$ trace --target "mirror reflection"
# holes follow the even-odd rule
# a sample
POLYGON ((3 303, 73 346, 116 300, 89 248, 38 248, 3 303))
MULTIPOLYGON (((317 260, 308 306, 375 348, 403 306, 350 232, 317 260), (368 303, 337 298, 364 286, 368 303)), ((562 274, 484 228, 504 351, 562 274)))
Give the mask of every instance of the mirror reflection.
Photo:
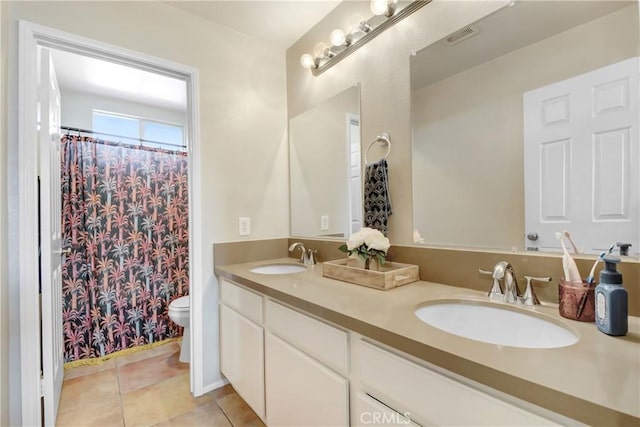
POLYGON ((640 244, 638 126, 638 4, 631 1, 518 1, 424 49, 411 58, 414 242, 420 244, 496 249, 558 251, 561 247, 554 233, 568 231, 584 253, 597 253, 616 242, 632 243, 630 254, 637 255, 640 244))
POLYGON ((345 238, 362 227, 362 181, 360 127, 360 97, 359 86, 354 86, 291 119, 289 123, 290 149, 291 236, 345 238))

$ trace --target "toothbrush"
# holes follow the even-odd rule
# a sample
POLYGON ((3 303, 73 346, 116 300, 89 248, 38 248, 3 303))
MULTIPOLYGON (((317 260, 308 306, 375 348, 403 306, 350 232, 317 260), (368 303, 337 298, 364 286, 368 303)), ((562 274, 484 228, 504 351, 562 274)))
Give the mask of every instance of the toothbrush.
POLYGON ((595 280, 594 276, 596 267, 597 265, 604 256, 606 256, 607 252, 603 251, 604 252, 601 252, 596 260, 593 265, 588 276, 587 275, 586 282, 590 285, 595 280))
MULTIPOLYGON (((587 286, 591 286, 595 280, 594 276, 595 272, 595 269, 597 265, 607 254, 611 254, 616 245, 615 243, 609 247, 608 251, 604 251, 600 253, 600 254, 594 263, 588 277, 586 278, 587 286)), ((579 305, 577 313, 577 318, 580 318, 585 308, 589 293, 588 291, 585 291, 582 296, 579 302, 579 305)))
POLYGON ((565 276, 565 280, 571 282, 575 282, 582 283, 582 279, 576 264, 572 257, 570 255, 565 245, 563 238, 563 233, 556 232, 556 237, 560 242, 564 253, 563 258, 563 268, 565 276))
POLYGON ((590 284, 595 280, 594 273, 595 275, 595 269, 597 265, 607 254, 611 254, 616 245, 617 244, 612 244, 607 251, 604 251, 600 253, 600 254, 594 263, 590 272, 586 279, 586 282, 590 284))
POLYGON ((563 235, 568 239, 572 246, 575 253, 576 254, 580 254, 580 250, 578 248, 575 244, 571 237, 571 235, 569 231, 565 230, 563 230, 563 235))

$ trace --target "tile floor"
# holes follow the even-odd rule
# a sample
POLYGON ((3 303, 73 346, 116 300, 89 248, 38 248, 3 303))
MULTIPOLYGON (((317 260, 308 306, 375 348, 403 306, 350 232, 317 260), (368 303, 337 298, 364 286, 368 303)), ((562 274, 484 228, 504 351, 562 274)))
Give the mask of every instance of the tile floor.
POLYGON ((178 361, 180 348, 178 343, 174 342, 162 346, 113 359, 97 366, 83 366, 66 370, 57 420, 57 426, 163 426, 261 427, 265 425, 229 385, 195 398, 189 393, 189 366, 178 361))

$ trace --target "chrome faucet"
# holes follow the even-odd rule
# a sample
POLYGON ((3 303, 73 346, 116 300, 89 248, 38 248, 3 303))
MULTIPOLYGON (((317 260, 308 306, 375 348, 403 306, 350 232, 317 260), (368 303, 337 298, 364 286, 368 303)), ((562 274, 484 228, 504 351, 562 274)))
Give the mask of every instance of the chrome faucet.
POLYGON ((290 253, 296 249, 300 249, 302 253, 301 252, 300 262, 306 265, 316 265, 315 254, 318 252, 315 250, 305 248, 304 244, 300 242, 297 242, 292 244, 289 248, 290 253))
POLYGON ((497 263, 494 267, 493 271, 489 271, 480 269, 480 273, 484 274, 491 275, 493 279, 492 287, 488 294, 489 298, 494 299, 498 299, 510 303, 515 303, 519 302, 520 293, 515 272, 510 263, 503 261, 497 263), (504 293, 499 283, 502 279, 504 282, 504 293))
POLYGON ((535 294, 532 283, 535 281, 544 282, 550 282, 552 277, 540 277, 524 276, 527 282, 526 291, 522 295, 518 285, 515 272, 510 263, 503 261, 495 265, 493 271, 489 271, 481 269, 479 271, 480 273, 492 276, 493 280, 492 287, 488 294, 489 298, 503 301, 509 303, 517 303, 531 306, 541 304, 535 294), (503 291, 499 281, 504 280, 505 286, 503 291))

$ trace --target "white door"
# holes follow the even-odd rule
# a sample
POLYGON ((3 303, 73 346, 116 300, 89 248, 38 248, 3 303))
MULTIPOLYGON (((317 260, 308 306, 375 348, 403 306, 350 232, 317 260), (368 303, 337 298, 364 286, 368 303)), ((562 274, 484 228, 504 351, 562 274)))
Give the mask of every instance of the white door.
POLYGON ((63 351, 61 269, 62 264, 61 235, 61 209, 60 156, 60 116, 61 98, 52 61, 48 49, 40 48, 41 53, 40 57, 41 61, 39 81, 39 109, 41 118, 39 132, 40 222, 41 286, 42 365, 44 405, 44 425, 55 425, 63 378, 63 351))
POLYGON ((632 242, 631 252, 637 253, 640 242, 639 230, 640 166, 638 131, 639 98, 638 94, 639 58, 632 58, 524 94, 525 208, 525 233, 529 236, 537 233, 537 241, 525 237, 525 247, 536 250, 557 250, 561 247, 554 233, 568 230, 586 253, 598 253, 616 242, 632 242))
POLYGON ((349 114, 347 118, 348 142, 349 175, 348 189, 349 198, 348 202, 349 210, 349 229, 345 237, 347 237, 356 232, 362 227, 363 205, 361 170, 362 170, 361 159, 361 151, 360 122, 358 117, 353 115, 349 114))

